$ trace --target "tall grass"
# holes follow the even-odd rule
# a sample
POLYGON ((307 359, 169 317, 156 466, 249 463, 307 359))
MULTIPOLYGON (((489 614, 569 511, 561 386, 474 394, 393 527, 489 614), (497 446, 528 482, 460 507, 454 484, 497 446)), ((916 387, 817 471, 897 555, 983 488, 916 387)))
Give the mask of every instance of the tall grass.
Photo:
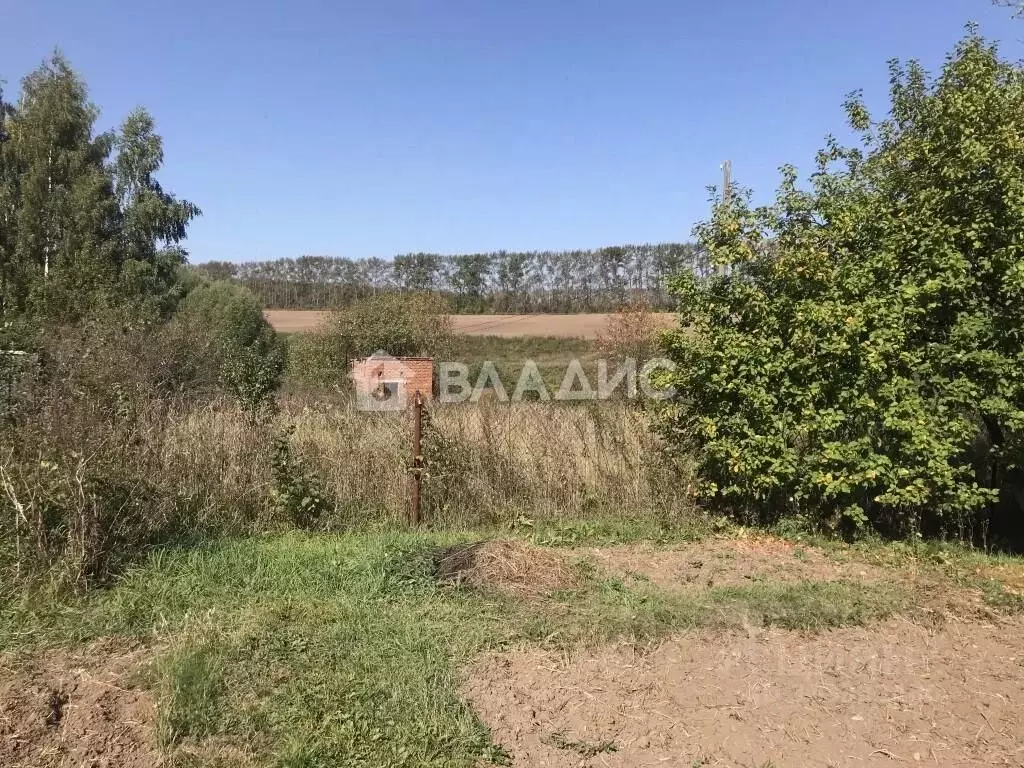
MULTIPOLYGON (((273 420, 257 424, 227 400, 203 404, 134 401, 124 412, 99 414, 88 399, 23 428, 8 447, 0 442, 0 570, 19 575, 60 572, 64 581, 82 588, 115 572, 153 545, 280 529, 297 524, 325 530, 392 526, 403 522, 408 505, 412 423, 407 413, 362 413, 346 400, 286 398, 273 420), (299 514, 282 506, 305 502, 316 493, 316 515, 299 514), (294 460, 281 467, 280 447, 283 440, 294 460)), ((538 403, 437 406, 430 409, 423 439, 427 471, 424 484, 426 523, 437 528, 528 525, 543 521, 614 516, 673 523, 691 513, 688 467, 669 464, 639 411, 622 402, 572 407, 538 403)))
MULTIPOLYGON (((626 404, 609 402, 579 408, 536 403, 436 406, 428 411, 424 442, 427 472, 423 486, 429 523, 442 528, 513 524, 531 519, 571 519, 595 515, 670 518, 690 513, 687 465, 670 465, 648 428, 644 414, 626 404)), ((279 431, 293 425, 294 447, 333 502, 334 512, 325 523, 332 527, 401 522, 407 510, 412 423, 407 413, 364 413, 345 401, 331 403, 293 399, 285 402, 273 428, 279 431)), ((172 425, 174 453, 169 459, 205 478, 214 469, 222 474, 225 497, 235 493, 245 498, 269 488, 269 476, 254 484, 248 465, 252 458, 234 452, 246 446, 246 427, 234 409, 220 408, 194 413, 172 425)), ((206 482, 195 482, 196 488, 209 488, 206 482)))
POLYGON ((434 415, 430 437, 428 497, 435 520, 449 525, 506 524, 529 518, 554 519, 611 516, 673 518, 692 512, 687 491, 689 471, 687 466, 670 466, 647 425, 644 413, 625 403, 609 402, 578 406, 532 403, 504 404, 496 403, 439 409, 434 415))

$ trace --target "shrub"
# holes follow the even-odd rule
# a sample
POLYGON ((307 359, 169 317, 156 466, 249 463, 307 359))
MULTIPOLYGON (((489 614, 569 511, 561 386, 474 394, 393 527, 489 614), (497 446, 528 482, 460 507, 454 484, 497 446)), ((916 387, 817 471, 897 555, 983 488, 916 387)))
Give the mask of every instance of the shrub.
POLYGON ((647 361, 659 354, 658 338, 659 334, 659 327, 652 313, 649 302, 645 299, 640 299, 631 303, 620 306, 617 312, 609 318, 605 326, 598 334, 597 343, 600 356, 614 363, 621 363, 628 358, 634 360, 639 368, 647 361))
POLYGON ((237 415, 229 426, 204 421, 203 415, 218 405, 202 406, 178 390, 166 337, 161 332, 129 329, 96 321, 86 326, 56 330, 40 344, 38 368, 0 432, 0 571, 0 585, 12 574, 23 579, 50 573, 61 583, 78 589, 105 580, 157 543, 197 539, 207 534, 245 533, 264 524, 268 488, 264 477, 270 464, 269 442, 259 428, 241 425, 237 415))
POLYGON ((296 385, 300 388, 316 390, 332 390, 342 388, 346 381, 347 363, 341 345, 335 336, 328 329, 318 329, 312 332, 292 334, 288 339, 288 365, 287 376, 289 384, 296 385))
POLYGON ((675 444, 695 451, 702 479, 701 494, 711 503, 766 521, 799 514, 834 528, 856 529, 869 524, 894 533, 965 532, 986 521, 999 492, 1019 466, 1024 406, 1024 156, 1020 139, 1020 116, 1024 111, 1024 74, 970 31, 934 81, 915 63, 892 66, 891 115, 874 124, 858 97, 847 102, 850 125, 862 135, 862 148, 844 149, 832 139, 819 157, 811 191, 797 190, 795 170, 786 167, 775 204, 752 209, 742 193, 716 206, 714 218, 697 229, 704 250, 726 271, 703 282, 685 274, 674 281, 682 326, 667 339, 667 350, 679 367, 660 379, 682 393, 661 412, 660 428, 675 444))
POLYGON ((337 312, 329 323, 328 332, 341 351, 343 360, 368 356, 380 350, 394 356, 439 356, 445 354, 451 346, 452 329, 446 301, 440 296, 423 293, 383 293, 354 302, 345 309, 337 312))
POLYGON ((220 281, 202 284, 191 290, 179 306, 168 332, 178 337, 186 352, 186 359, 179 362, 183 370, 191 371, 192 385, 209 388, 218 384, 235 398, 246 413, 254 419, 272 409, 276 392, 280 385, 286 362, 285 347, 265 318, 258 302, 252 294, 235 284, 220 281))
POLYGON ((308 529, 317 527, 334 507, 332 503, 308 469, 301 457, 297 456, 292 445, 294 427, 290 427, 275 439, 273 466, 274 479, 273 498, 276 510, 297 527, 308 529))

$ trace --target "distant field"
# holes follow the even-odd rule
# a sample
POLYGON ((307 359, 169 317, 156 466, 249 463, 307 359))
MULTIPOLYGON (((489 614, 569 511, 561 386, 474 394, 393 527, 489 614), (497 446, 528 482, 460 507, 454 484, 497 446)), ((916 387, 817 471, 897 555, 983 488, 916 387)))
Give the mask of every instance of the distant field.
MULTIPOLYGON (((452 319, 456 332, 467 335, 517 337, 552 337, 593 339, 605 325, 609 315, 602 313, 586 314, 483 315, 453 315, 452 319)), ((288 333, 307 332, 315 329, 330 313, 309 310, 267 310, 265 314, 271 324, 279 331, 288 333)), ((661 313, 656 316, 660 324, 669 327, 675 323, 675 314, 661 313)))

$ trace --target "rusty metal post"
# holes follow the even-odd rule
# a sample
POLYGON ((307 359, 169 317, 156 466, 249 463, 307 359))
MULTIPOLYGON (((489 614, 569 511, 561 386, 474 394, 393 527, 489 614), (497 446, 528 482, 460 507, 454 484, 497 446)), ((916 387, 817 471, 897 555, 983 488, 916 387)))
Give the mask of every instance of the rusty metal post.
POLYGON ((421 392, 417 391, 414 396, 413 411, 413 449, 410 484, 410 496, 409 525, 418 526, 421 521, 421 483, 424 464, 422 452, 422 439, 423 397, 421 392))

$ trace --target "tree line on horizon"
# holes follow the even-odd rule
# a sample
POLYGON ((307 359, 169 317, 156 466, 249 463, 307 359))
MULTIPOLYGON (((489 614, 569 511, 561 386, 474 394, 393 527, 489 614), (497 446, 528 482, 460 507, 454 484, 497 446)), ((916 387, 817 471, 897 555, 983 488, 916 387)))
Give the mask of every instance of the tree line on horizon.
POLYGON ((667 288, 668 280, 682 270, 706 277, 708 266, 702 250, 694 243, 663 243, 616 246, 587 250, 514 252, 506 251, 457 255, 422 253, 397 255, 392 259, 376 258, 358 259, 318 256, 240 263, 214 261, 192 267, 212 279, 229 280, 246 286, 267 309, 328 309, 347 305, 356 300, 382 292, 435 292, 448 296, 455 313, 517 313, 540 312, 567 313, 613 311, 624 305, 641 301, 655 309, 670 310, 675 306, 667 288))

